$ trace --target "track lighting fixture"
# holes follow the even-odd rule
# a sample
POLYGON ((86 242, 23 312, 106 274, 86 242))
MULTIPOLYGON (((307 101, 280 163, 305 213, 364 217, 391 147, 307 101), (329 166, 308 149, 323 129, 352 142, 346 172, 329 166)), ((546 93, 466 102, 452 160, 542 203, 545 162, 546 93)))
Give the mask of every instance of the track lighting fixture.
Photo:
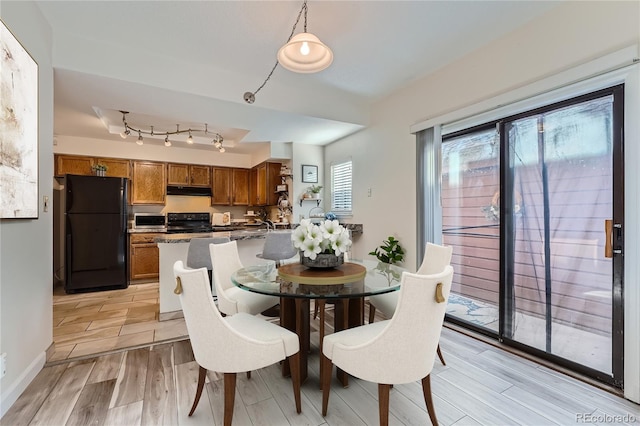
POLYGON ((186 142, 193 145, 194 141, 192 133, 202 133, 206 137, 213 136, 212 145, 221 153, 225 152, 223 145, 224 138, 218 132, 209 132, 207 123, 204 125, 204 129, 198 129, 190 128, 181 130, 179 124, 176 125, 176 131, 162 131, 158 132, 154 130, 154 126, 149 126, 150 130, 139 129, 131 126, 127 121, 127 115, 129 112, 121 110, 122 116, 122 120, 125 130, 119 134, 124 139, 133 132, 139 133, 136 142, 139 146, 144 144, 142 134, 153 136, 165 136, 164 141, 164 145, 168 147, 172 146, 172 141, 169 140, 169 136, 189 133, 186 142))
POLYGON ((255 101, 255 96, 266 84, 274 72, 278 64, 291 71, 301 73, 314 73, 325 69, 333 62, 333 54, 330 48, 323 44, 318 37, 313 34, 307 32, 307 10, 308 12, 307 0, 304 0, 303 4, 286 44, 279 49, 277 56, 277 61, 264 81, 254 92, 245 92, 243 98, 247 104, 253 104, 255 101), (294 35, 298 23, 303 12, 304 12, 304 29, 302 33, 294 35))

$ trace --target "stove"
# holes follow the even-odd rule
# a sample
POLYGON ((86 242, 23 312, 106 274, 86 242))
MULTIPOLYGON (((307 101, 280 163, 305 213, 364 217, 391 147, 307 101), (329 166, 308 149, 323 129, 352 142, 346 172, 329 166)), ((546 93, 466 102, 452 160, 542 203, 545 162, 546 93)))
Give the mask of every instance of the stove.
POLYGON ((195 233, 212 232, 213 228, 211 224, 211 218, 210 213, 167 213, 167 233, 195 233))

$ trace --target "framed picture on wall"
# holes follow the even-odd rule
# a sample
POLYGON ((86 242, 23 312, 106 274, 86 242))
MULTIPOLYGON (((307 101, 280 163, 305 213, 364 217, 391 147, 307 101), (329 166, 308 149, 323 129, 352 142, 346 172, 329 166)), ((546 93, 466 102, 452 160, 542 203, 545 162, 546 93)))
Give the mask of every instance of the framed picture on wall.
POLYGON ((2 139, 0 146, 0 219, 38 219, 38 65, 4 23, 0 20, 0 49, 2 53, 0 61, 0 106, 2 113, 0 117, 0 132, 2 139))
POLYGON ((305 183, 317 183, 318 181, 318 167, 314 165, 302 165, 302 182, 305 183))

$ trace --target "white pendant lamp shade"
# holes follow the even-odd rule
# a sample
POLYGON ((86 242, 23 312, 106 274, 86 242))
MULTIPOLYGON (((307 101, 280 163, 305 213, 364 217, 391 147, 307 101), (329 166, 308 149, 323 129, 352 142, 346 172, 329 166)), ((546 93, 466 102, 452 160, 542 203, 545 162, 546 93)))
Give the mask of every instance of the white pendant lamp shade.
POLYGON ((280 64, 285 68, 291 71, 301 73, 311 73, 318 72, 328 67, 333 62, 333 52, 314 35, 310 33, 299 33, 292 37, 289 42, 279 49, 277 57, 280 64))

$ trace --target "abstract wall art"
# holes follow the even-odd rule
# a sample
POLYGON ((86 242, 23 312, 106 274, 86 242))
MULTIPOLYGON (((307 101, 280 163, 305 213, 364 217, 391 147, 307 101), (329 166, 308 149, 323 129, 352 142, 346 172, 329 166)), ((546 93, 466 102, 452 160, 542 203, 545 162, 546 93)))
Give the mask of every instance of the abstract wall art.
POLYGON ((38 217, 38 65, 2 21, 0 21, 0 186, 0 219, 34 219, 38 217))

